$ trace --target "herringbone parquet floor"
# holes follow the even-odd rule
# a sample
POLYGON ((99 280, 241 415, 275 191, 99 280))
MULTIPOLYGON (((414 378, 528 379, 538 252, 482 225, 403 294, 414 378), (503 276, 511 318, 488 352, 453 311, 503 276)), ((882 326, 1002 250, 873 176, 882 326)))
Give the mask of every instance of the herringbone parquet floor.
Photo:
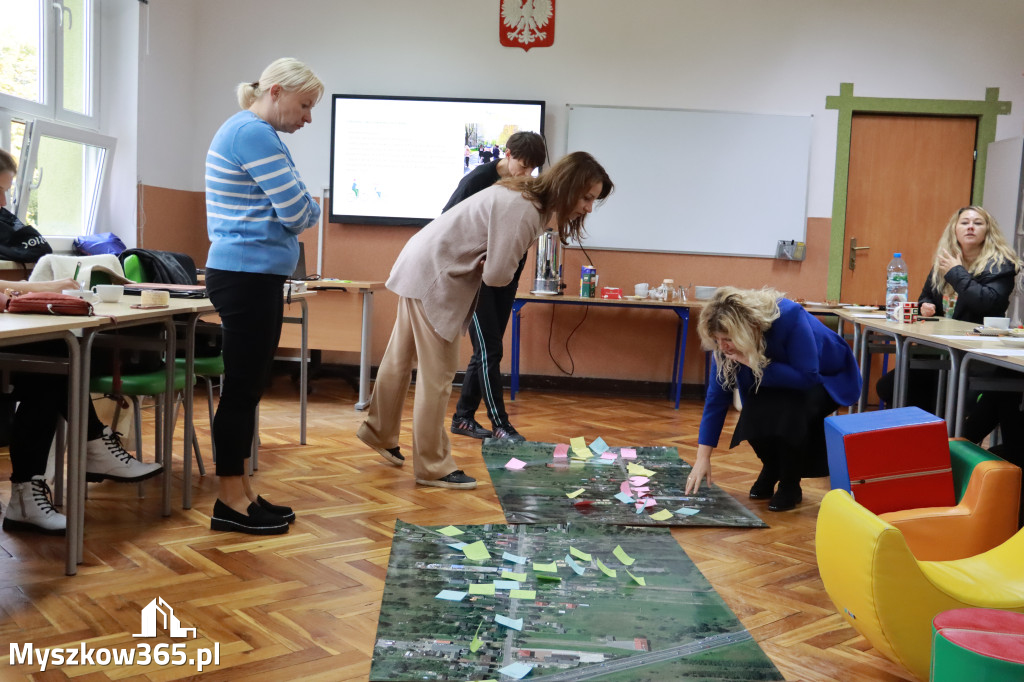
MULTIPOLYGON (((216 496, 216 478, 194 476, 194 508, 181 511, 180 426, 174 479, 175 503, 171 517, 161 518, 157 482, 149 482, 142 500, 132 485, 90 484, 84 560, 76 577, 63 576, 64 539, 0 532, 0 642, 44 648, 135 648, 141 609, 158 596, 170 605, 183 626, 199 630, 178 660, 196 656, 196 649, 219 645, 219 664, 198 673, 193 665, 47 665, 12 665, 7 644, 0 651, 0 679, 66 680, 322 680, 335 682, 367 680, 395 518, 418 524, 466 524, 504 521, 479 453, 479 441, 453 435, 453 448, 458 465, 481 482, 475 492, 416 487, 410 472, 389 466, 354 437, 362 416, 353 410, 355 392, 339 379, 319 379, 310 398, 307 446, 298 445, 298 391, 287 377, 278 377, 262 406, 259 490, 272 501, 295 506, 299 519, 287 535, 268 538, 210 532, 208 516, 216 496)), ((720 451, 714 461, 715 482, 769 521, 770 529, 680 529, 673 534, 788 680, 910 680, 909 674, 877 653, 838 616, 822 587, 814 560, 814 525, 818 504, 827 487, 826 479, 805 480, 803 505, 790 513, 772 514, 745 496, 759 468, 746 444, 732 452, 720 451)), ((510 407, 513 423, 531 440, 567 442, 571 436, 602 437, 610 444, 677 446, 684 459, 693 456, 701 405, 691 401, 676 412, 667 400, 629 399, 526 391, 510 407)), ((9 459, 0 454, 0 501, 9 499, 9 459)), ((201 444, 208 450, 209 426, 203 405, 196 410, 201 444)), ((163 635, 149 642, 172 645, 178 641, 163 635)))

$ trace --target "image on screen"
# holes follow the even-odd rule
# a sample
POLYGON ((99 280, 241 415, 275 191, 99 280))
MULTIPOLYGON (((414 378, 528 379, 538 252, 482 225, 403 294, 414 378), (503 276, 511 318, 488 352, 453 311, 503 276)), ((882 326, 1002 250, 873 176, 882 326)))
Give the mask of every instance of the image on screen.
POLYGON ((544 101, 459 99, 351 95, 333 95, 332 117, 330 222, 391 225, 424 225, 438 216, 462 177, 479 165, 500 159, 509 136, 520 131, 543 133, 544 101))

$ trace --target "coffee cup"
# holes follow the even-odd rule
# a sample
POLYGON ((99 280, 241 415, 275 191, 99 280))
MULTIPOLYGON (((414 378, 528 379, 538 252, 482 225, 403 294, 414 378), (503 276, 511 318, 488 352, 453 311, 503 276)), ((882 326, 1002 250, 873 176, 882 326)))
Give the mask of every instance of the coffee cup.
POLYGON ((125 290, 123 285, 106 284, 104 285, 97 285, 92 287, 92 291, 99 297, 101 301, 111 303, 119 302, 125 290))
POLYGON ((649 293, 649 283, 639 283, 634 285, 634 292, 636 296, 643 298, 647 298, 649 293))
POLYGON ((1010 318, 1004 317, 983 317, 983 325, 990 328, 1006 330, 1009 329, 1010 322, 1010 318))

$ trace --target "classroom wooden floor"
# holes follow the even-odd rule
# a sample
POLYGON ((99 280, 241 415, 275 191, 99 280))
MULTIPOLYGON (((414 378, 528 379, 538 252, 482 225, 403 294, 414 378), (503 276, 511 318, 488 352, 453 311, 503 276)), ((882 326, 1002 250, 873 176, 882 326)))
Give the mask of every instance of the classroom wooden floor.
MULTIPOLYGON (((504 518, 479 454, 479 441, 453 435, 453 449, 458 465, 480 481, 474 492, 416 487, 410 471, 392 468, 353 435, 363 416, 354 410, 355 391, 339 379, 319 379, 310 398, 308 444, 299 446, 297 389, 287 376, 279 376, 262 405, 259 489, 273 502, 295 506, 299 518, 287 535, 268 538, 210 532, 208 516, 216 496, 216 477, 194 478, 194 506, 185 512, 180 507, 180 445, 174 474, 175 506, 170 518, 160 517, 157 483, 150 482, 141 501, 134 485, 90 484, 84 561, 76 577, 64 577, 64 539, 0 532, 0 642, 32 642, 37 647, 135 647, 141 609, 157 596, 169 603, 184 626, 199 628, 189 647, 220 645, 220 665, 198 674, 190 667, 62 668, 40 673, 38 666, 10 666, 6 645, 0 653, 0 680, 232 680, 321 680, 337 682, 367 680, 395 518, 424 525, 502 522, 504 518)), ((745 445, 714 457, 714 481, 769 522, 771 529, 679 529, 672 533, 788 680, 823 681, 912 680, 908 673, 876 652, 837 615, 819 579, 814 552, 814 521, 828 479, 804 481, 804 503, 792 512, 772 513, 746 496, 759 468, 751 450, 745 445)), ((694 454, 701 404, 687 401, 677 412, 668 400, 620 398, 526 391, 510 407, 513 422, 530 440, 564 442, 573 436, 602 437, 611 445, 675 445, 686 460, 694 454)), ((0 500, 9 500, 9 458, 0 453, 0 500)), ((198 404, 197 425, 204 448, 210 443, 205 404, 198 404)), ((411 394, 405 414, 411 417, 411 394)))

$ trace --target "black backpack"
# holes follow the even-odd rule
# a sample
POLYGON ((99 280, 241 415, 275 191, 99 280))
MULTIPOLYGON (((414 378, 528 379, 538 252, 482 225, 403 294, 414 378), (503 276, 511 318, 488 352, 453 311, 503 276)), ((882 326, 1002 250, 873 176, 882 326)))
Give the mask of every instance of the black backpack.
POLYGON ((5 208, 0 208, 0 258, 20 263, 34 263, 44 256, 52 253, 52 248, 43 236, 33 227, 22 222, 12 213, 5 208))

